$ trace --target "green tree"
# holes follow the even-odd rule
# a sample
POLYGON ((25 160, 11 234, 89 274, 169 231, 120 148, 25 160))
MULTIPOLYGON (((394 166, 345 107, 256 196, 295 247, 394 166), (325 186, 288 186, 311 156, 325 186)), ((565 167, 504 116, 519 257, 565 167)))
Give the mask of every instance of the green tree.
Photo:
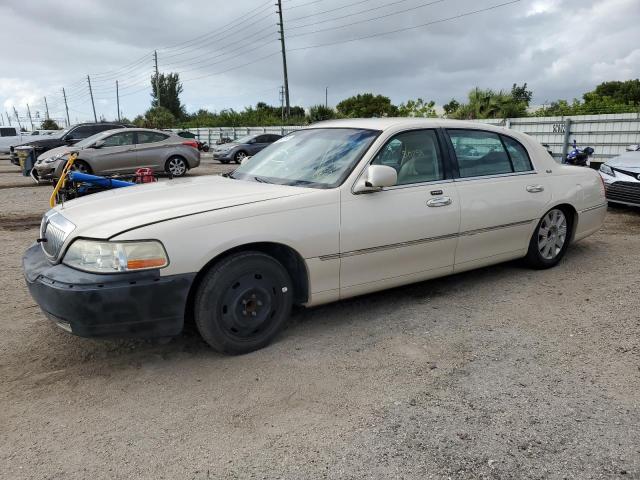
POLYGON ((398 110, 396 106, 392 104, 388 97, 381 95, 375 95, 371 93, 365 93, 356 95, 341 101, 336 107, 337 111, 341 114, 347 117, 359 117, 364 118, 377 117, 394 116, 398 115, 398 110))
POLYGON ((48 118, 42 122, 40 128, 43 130, 59 130, 60 126, 52 119, 48 118))
POLYGON ((640 106, 640 79, 635 79, 624 81, 610 81, 599 84, 592 92, 587 92, 582 96, 586 104, 597 98, 601 99, 606 98, 610 98, 613 104, 629 105, 640 106))
POLYGON ((310 123, 318 122, 319 121, 328 120, 336 118, 336 112, 331 108, 327 107, 324 105, 319 104, 310 107, 309 112, 308 118, 310 123))
POLYGON ((527 89, 527 83, 525 82, 522 86, 518 86, 515 82, 513 85, 511 91, 511 96, 514 102, 519 103, 524 103, 528 107, 533 97, 533 92, 527 89))
POLYGON ((186 114, 185 108, 181 103, 179 96, 183 91, 183 87, 179 79, 179 73, 173 73, 165 74, 161 73, 158 75, 154 74, 151 78, 152 92, 151 94, 152 98, 151 106, 156 107, 160 106, 169 110, 172 114, 174 118, 179 119, 183 118, 186 114), (158 91, 160 95, 158 99, 158 91))
POLYGON ((527 91, 526 84, 522 87, 513 86, 515 90, 521 87, 522 91, 515 91, 519 98, 514 97, 514 89, 510 94, 503 91, 497 92, 491 89, 481 89, 477 87, 470 91, 468 95, 468 103, 460 105, 453 113, 449 114, 452 118, 465 119, 479 119, 523 117, 527 115, 527 98, 530 98, 531 92, 527 91))
POLYGON ((460 108, 460 104, 457 100, 453 99, 452 98, 449 102, 443 105, 443 109, 446 117, 450 117, 460 108))
POLYGON ((435 102, 433 101, 425 102, 422 98, 418 98, 415 100, 410 99, 405 103, 398 105, 398 115, 405 117, 425 117, 434 118, 438 116, 435 110, 435 102))
POLYGON ((134 119, 134 124, 140 127, 161 129, 170 128, 176 125, 176 119, 170 110, 162 106, 160 107, 153 107, 148 110, 143 117, 139 116, 134 119))

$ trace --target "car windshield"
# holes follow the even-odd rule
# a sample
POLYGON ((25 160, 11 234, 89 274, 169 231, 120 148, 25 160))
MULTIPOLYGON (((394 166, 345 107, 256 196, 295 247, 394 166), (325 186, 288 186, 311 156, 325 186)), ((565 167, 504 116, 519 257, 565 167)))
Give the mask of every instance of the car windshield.
POLYGON ((320 188, 332 188, 338 186, 346 177, 378 135, 380 131, 348 128, 320 128, 296 131, 280 139, 241 164, 229 177, 243 180, 320 188))
POLYGON ((60 138, 67 134, 70 130, 70 128, 68 128, 61 131, 56 132, 52 133, 52 136, 55 136, 55 138, 60 138))
POLYGON ((96 141, 104 137, 108 133, 106 132, 100 132, 80 141, 74 145, 74 147, 81 148, 85 148, 92 144, 96 141))

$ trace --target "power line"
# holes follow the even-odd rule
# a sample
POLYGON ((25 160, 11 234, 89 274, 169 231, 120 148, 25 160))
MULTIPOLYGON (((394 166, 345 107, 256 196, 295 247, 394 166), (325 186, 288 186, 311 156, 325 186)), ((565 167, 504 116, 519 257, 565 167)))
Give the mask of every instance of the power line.
MULTIPOLYGON (((253 17, 261 13, 271 7, 271 1, 267 2, 267 3, 255 8, 236 18, 230 22, 218 28, 212 32, 207 33, 181 43, 176 44, 173 46, 161 48, 160 51, 182 50, 193 47, 193 44, 199 43, 207 37, 212 37, 206 40, 208 41, 212 38, 216 38, 228 31, 229 27, 234 26, 238 22, 244 22, 248 19, 253 17), (260 12, 255 13, 258 9, 260 12)), ((242 26, 246 29, 246 24, 242 26)))
POLYGON ((335 45, 353 42, 360 40, 393 34, 404 31, 412 30, 461 18, 492 10, 520 2, 522 0, 511 0, 511 1, 476 10, 467 12, 453 16, 409 27, 407 27, 371 34, 350 39, 311 45, 289 49, 291 51, 298 51, 335 45))
POLYGON ((362 4, 371 2, 369 0, 360 0, 349 4, 334 8, 323 11, 297 17, 288 20, 288 22, 295 22, 307 18, 325 14, 328 13, 341 10, 362 4))
MULTIPOLYGON (((397 15, 429 6, 446 1, 447 0, 437 0, 411 7, 404 10, 400 10, 376 17, 361 20, 351 23, 339 26, 291 35, 288 36, 291 37, 302 36, 324 31, 341 28, 366 22, 397 15)), ((334 17, 320 21, 292 27, 292 29, 298 29, 338 20, 365 13, 369 13, 373 11, 389 7, 395 5, 407 2, 408 0, 397 0, 397 1, 345 15, 337 17, 334 17)))

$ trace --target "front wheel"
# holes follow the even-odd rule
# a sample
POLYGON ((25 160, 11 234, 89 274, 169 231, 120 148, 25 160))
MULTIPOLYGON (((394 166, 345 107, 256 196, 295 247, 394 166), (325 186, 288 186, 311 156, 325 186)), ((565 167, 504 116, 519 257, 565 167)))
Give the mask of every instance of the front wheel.
POLYGON ((194 314, 197 327, 205 341, 217 351, 230 354, 243 354, 259 349, 270 343, 284 325, 290 314, 292 303, 292 281, 286 269, 275 258, 259 252, 240 252, 227 257, 211 268, 204 277, 196 295, 194 307, 194 314))
POLYGON ((248 156, 246 152, 242 151, 238 151, 234 156, 234 160, 236 164, 241 164, 244 159, 248 156))
POLYGON ((559 208, 553 208, 546 213, 539 222, 531 238, 526 258, 526 262, 533 268, 542 269, 553 267, 560 261, 565 254, 569 245, 572 225, 572 220, 567 215, 565 211, 559 208))
POLYGON ((169 174, 174 177, 180 177, 185 175, 188 169, 188 166, 186 162, 183 158, 178 156, 175 156, 168 159, 165 166, 165 171, 169 174))

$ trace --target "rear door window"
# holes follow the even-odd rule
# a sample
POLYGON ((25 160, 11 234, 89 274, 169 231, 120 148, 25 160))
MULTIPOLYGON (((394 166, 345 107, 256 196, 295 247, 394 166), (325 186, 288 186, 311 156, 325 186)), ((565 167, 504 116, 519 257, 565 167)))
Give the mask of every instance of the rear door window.
POLYGON ((458 164, 460 177, 465 178, 490 175, 507 174, 514 171, 509 157, 498 134, 479 130, 465 130, 449 129, 448 133, 454 148, 458 164))
POLYGON ((160 142, 168 138, 170 136, 155 132, 148 132, 140 131, 136 133, 138 137, 137 143, 140 144, 153 143, 160 142))

